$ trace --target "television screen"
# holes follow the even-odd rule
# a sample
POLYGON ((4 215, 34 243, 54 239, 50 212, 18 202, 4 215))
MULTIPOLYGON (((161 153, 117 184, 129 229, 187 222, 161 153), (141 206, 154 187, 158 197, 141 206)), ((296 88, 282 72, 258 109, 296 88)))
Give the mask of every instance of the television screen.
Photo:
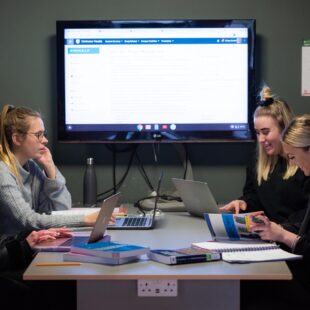
POLYGON ((58 140, 66 142, 201 142, 213 140, 222 141, 249 141, 253 137, 250 124, 254 97, 254 58, 255 20, 142 20, 140 21, 57 21, 57 63, 58 93, 58 140))

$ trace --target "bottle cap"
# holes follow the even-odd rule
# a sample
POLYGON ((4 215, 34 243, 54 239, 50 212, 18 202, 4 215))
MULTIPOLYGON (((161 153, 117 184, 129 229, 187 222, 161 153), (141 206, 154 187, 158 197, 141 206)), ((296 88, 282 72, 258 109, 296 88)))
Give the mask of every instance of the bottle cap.
POLYGON ((94 163, 94 158, 87 158, 87 165, 93 165, 94 163))

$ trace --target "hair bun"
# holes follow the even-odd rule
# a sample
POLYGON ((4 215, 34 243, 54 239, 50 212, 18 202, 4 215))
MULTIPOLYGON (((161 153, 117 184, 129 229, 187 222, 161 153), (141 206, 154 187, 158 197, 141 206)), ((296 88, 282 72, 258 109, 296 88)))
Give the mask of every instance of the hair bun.
POLYGON ((267 98, 272 98, 273 96, 271 89, 271 88, 266 85, 264 86, 263 87, 260 93, 261 100, 265 100, 267 98))
POLYGON ((260 101, 257 102, 257 105, 260 106, 265 107, 271 105, 274 101, 274 97, 271 91, 270 87, 269 87, 265 85, 262 89, 260 93, 260 101))
POLYGON ((257 105, 262 107, 266 107, 270 105, 274 102, 274 98, 270 97, 269 97, 267 98, 266 98, 263 100, 258 101, 257 105))

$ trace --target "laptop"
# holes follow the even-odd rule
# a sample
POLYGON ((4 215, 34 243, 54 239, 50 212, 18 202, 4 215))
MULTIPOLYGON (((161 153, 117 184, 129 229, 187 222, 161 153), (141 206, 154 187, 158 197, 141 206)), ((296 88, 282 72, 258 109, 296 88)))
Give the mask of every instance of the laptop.
POLYGON ((203 217, 205 213, 222 213, 219 209, 219 205, 217 204, 215 199, 207 183, 203 182, 182 179, 172 178, 172 180, 184 204, 186 209, 190 214, 194 216, 203 217))
POLYGON ((163 176, 162 172, 157 185, 156 198, 155 196, 154 209, 148 214, 141 215, 139 214, 128 214, 127 216, 116 218, 116 220, 114 224, 110 224, 108 225, 108 229, 115 230, 140 230, 153 229, 155 226, 157 206, 158 204, 160 189, 163 176))
POLYGON ((70 251, 70 247, 75 244, 82 243, 94 243, 104 238, 105 232, 114 209, 116 207, 121 194, 117 193, 109 197, 101 202, 100 210, 98 216, 89 236, 85 236, 78 235, 71 238, 59 238, 55 240, 42 242, 35 247, 36 250, 43 251, 65 252, 70 251))

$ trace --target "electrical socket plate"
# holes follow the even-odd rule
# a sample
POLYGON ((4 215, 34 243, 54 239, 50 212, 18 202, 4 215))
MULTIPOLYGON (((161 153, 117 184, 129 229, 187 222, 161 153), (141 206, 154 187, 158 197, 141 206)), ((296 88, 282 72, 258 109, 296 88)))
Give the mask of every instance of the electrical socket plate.
POLYGON ((137 281, 138 285, 138 296, 141 297, 175 297, 177 296, 178 284, 176 279, 167 279, 163 280, 139 280, 137 281))

